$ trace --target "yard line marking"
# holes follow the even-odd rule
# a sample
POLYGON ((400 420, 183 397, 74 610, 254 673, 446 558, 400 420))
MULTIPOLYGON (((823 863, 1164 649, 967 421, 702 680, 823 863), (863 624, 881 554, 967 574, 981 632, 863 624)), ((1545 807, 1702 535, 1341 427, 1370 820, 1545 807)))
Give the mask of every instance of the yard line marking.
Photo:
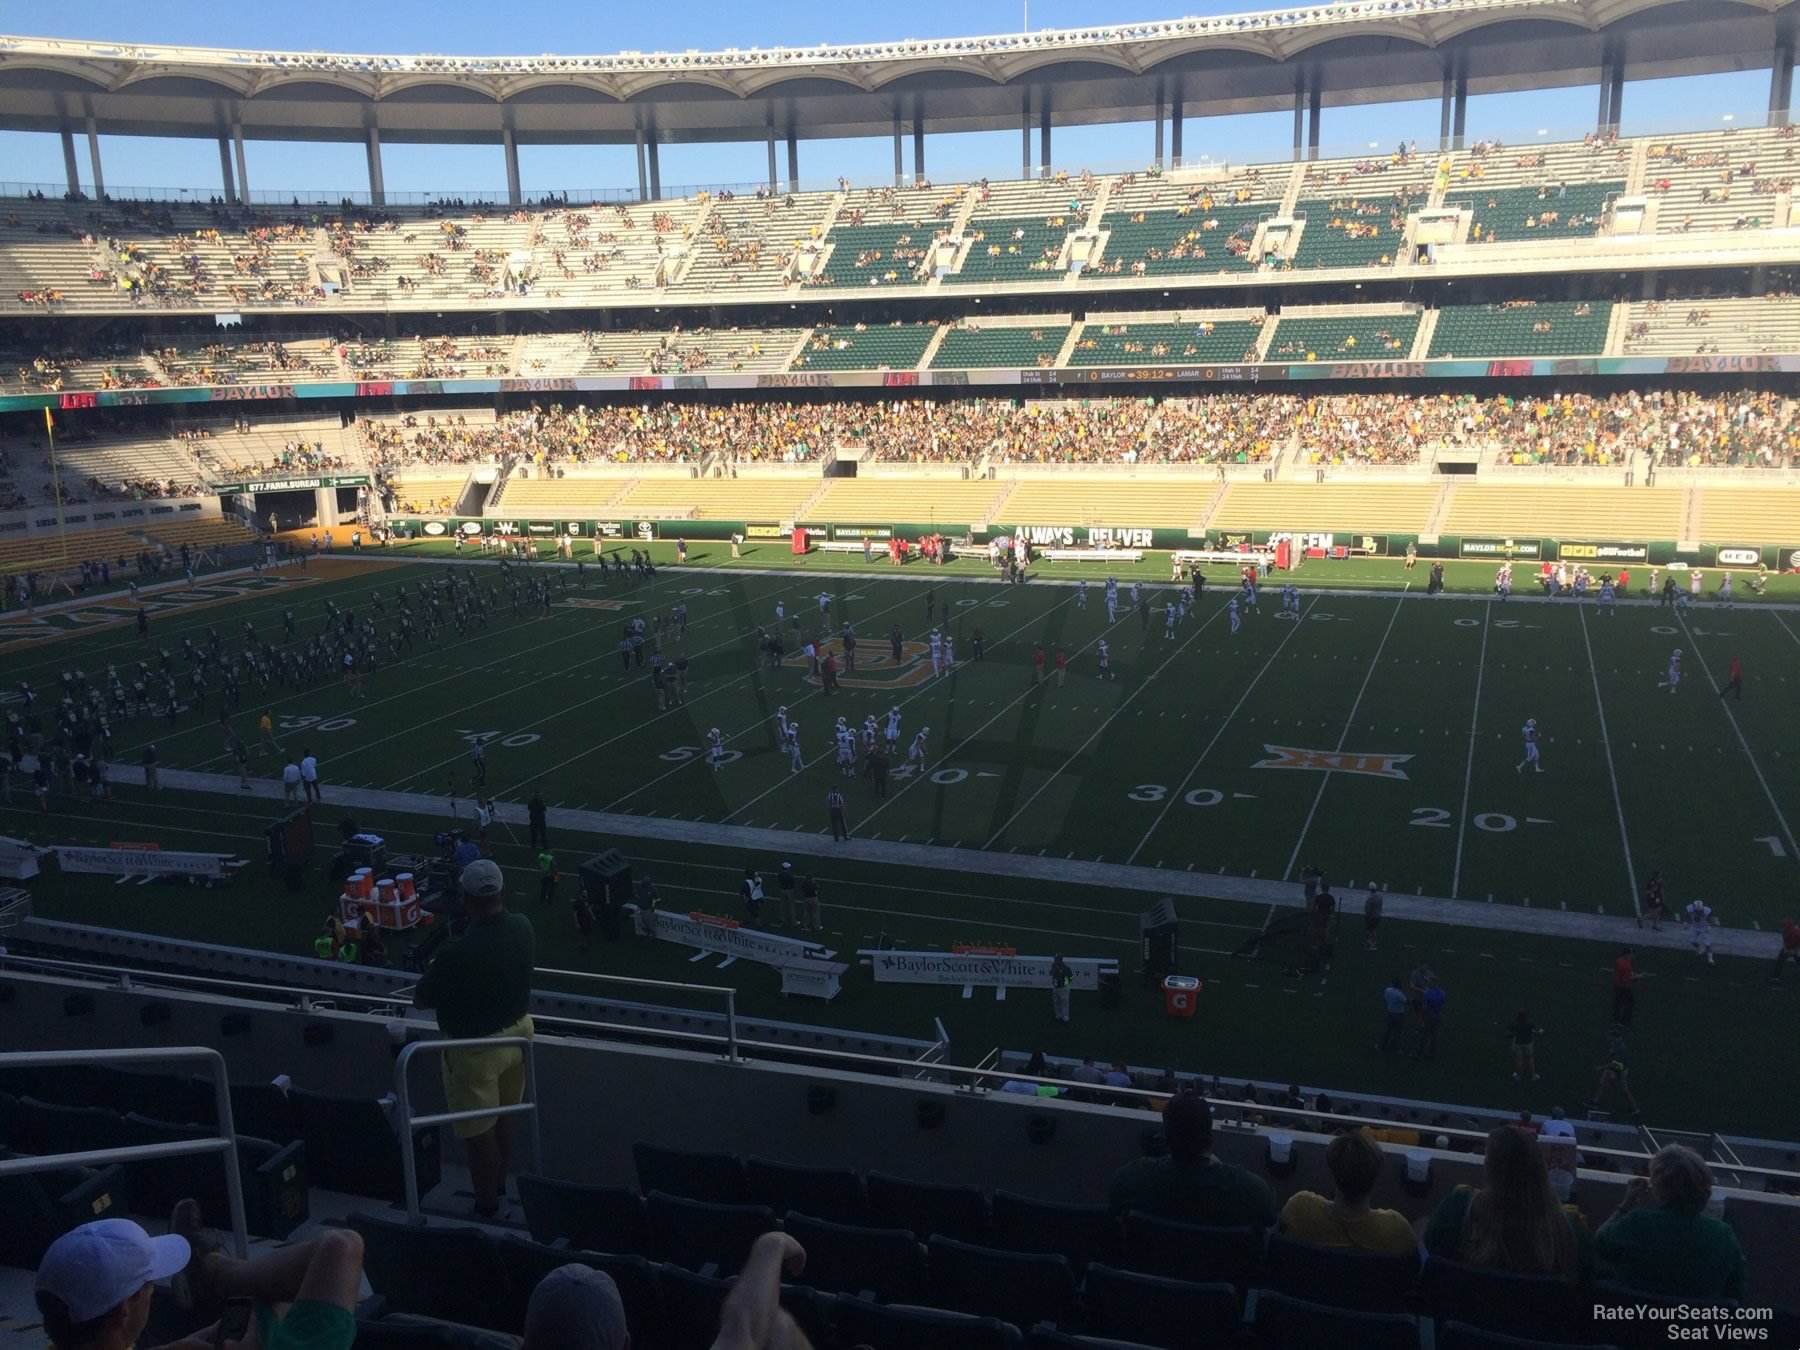
POLYGON ((1460 888, 1460 871, 1463 857, 1472 782, 1472 767, 1478 726, 1479 710, 1486 648, 1491 620, 1492 601, 1484 603, 1484 611, 1480 651, 1477 664, 1477 679, 1469 735, 1469 746, 1465 769, 1465 777, 1450 896, 1456 898, 1460 888))
MULTIPOLYGON (((1125 861, 1129 865, 1134 862, 1156 830, 1160 828, 1173 802, 1184 794, 1205 759, 1224 732, 1293 635, 1301 631, 1302 624, 1297 622, 1292 625, 1246 688, 1238 701, 1224 719, 1173 793, 1164 799, 1164 804, 1152 823, 1125 861)), ((1315 594, 1307 609, 1308 614, 1319 601, 1315 594)), ((1234 797, 1248 795, 1235 793, 1234 797)))
MULTIPOLYGON (((1338 753, 1343 750, 1354 724, 1354 719, 1392 629, 1404 602, 1404 594, 1397 602, 1374 656, 1371 660, 1336 747, 1338 753)), ((1332 770, 1327 769, 1323 774, 1320 785, 1282 877, 1283 882, 1290 879, 1320 802, 1330 781, 1332 770)))
MULTIPOLYGON (((1002 635, 993 645, 1007 642, 1028 628, 1037 626, 1075 598, 1071 596, 1060 601, 1042 614, 1019 625, 1002 635)), ((791 780, 790 775, 781 779, 722 818, 722 823, 731 823, 738 814, 779 789, 791 780)), ((864 817, 861 823, 865 825, 883 810, 890 800, 895 800, 916 783, 928 779, 929 774, 923 773, 908 780, 892 798, 883 799, 881 805, 864 817)), ((905 706, 915 699, 926 695, 937 686, 934 682, 923 685, 900 700, 900 706, 905 706)), ((983 725, 983 729, 1005 714, 1009 707, 1043 687, 1035 684, 983 725)), ((803 768, 810 768, 835 755, 835 745, 818 756, 804 763, 803 768)), ((970 737, 964 737, 958 744, 966 744, 970 737)))
POLYGON ((1195 629, 1156 670, 1145 675, 1111 714, 1101 721, 1075 751, 1071 753, 989 838, 982 847, 990 848, 1083 753, 1136 698, 1150 687, 1157 674, 1167 668, 1168 662, 1179 656, 1214 622, 1227 612, 1222 605, 1195 629))
MULTIPOLYGON (((1770 610, 1771 615, 1787 634, 1798 644, 1800 644, 1800 635, 1796 635, 1793 630, 1789 628, 1778 612, 1770 610)), ((1785 677, 1783 677, 1781 682, 1785 682, 1785 677)))
POLYGON ((1601 739, 1615 803, 1615 807, 1628 876, 1631 902, 1634 915, 1641 915, 1641 908, 1632 857, 1613 758, 1610 751, 1610 738, 1604 712, 1604 703, 1598 681, 1584 608, 1578 607, 1577 611, 1589 659, 1592 680, 1601 730, 1601 739))
MULTIPOLYGON (((1800 856, 1800 844, 1796 844, 1795 835, 1770 788, 1731 708, 1720 695, 1720 689, 1703 652, 1696 643, 1694 648, 1720 708, 1724 711, 1787 840, 1791 856, 1800 856)), ((1677 619, 1692 640, 1693 635, 1684 616, 1677 619)))

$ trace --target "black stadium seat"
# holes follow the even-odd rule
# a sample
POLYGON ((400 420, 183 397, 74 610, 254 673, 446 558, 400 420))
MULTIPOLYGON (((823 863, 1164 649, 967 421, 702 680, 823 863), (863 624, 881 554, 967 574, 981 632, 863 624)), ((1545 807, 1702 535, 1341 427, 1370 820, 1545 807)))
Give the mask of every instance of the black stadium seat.
POLYGON ((657 1259, 697 1272, 729 1275, 736 1274, 756 1237, 779 1226, 772 1211, 765 1206, 709 1204, 652 1191, 646 1201, 653 1256, 657 1259))
POLYGON ((1409 1314, 1363 1312, 1329 1307, 1266 1290, 1258 1290, 1251 1316, 1251 1344, 1259 1350, 1421 1350, 1419 1319, 1409 1314))
POLYGON ((633 1147, 640 1192, 646 1196, 656 1191, 673 1196, 715 1204, 746 1204, 752 1201, 742 1161, 736 1154, 671 1149, 639 1141, 633 1147))
POLYGON ((658 1272, 664 1307, 664 1335, 669 1350, 698 1350, 711 1345, 719 1330, 721 1307, 734 1281, 698 1273, 673 1265, 663 1265, 658 1272))
POLYGON ((1337 1307, 1375 1312, 1401 1312, 1409 1310, 1409 1301, 1418 1283, 1420 1263, 1417 1253, 1387 1254, 1315 1246, 1274 1234, 1268 1238, 1263 1283, 1281 1293, 1337 1307))
POLYGON ((910 1181, 871 1170, 865 1178, 870 1211, 882 1224, 908 1228, 923 1242, 935 1234, 966 1242, 982 1243, 987 1235, 987 1204, 981 1192, 974 1187, 910 1181))
POLYGON ((1076 1309, 1077 1280, 1068 1259, 1055 1254, 1007 1252, 934 1236, 928 1244, 930 1304, 982 1317, 994 1317, 1023 1328, 1042 1320, 1062 1324, 1071 1320, 1076 1309))
POLYGON ((798 1213, 789 1213, 783 1227, 808 1252, 805 1270, 797 1278, 801 1284, 827 1292, 869 1296, 881 1302, 917 1302, 924 1298, 927 1287, 925 1249, 907 1229, 877 1229, 831 1223, 798 1213))
POLYGON ((1201 1284, 1119 1270, 1095 1263, 1088 1268, 1083 1287, 1088 1329, 1096 1335, 1163 1346, 1168 1350, 1204 1350, 1227 1343, 1241 1327, 1242 1318, 1240 1294, 1231 1284, 1223 1282, 1201 1284))
MULTIPOLYGON (((303 1141, 279 1143, 238 1134, 236 1150, 249 1232, 260 1236, 284 1238, 308 1218, 310 1178, 303 1141)), ((223 1166, 217 1154, 206 1153, 159 1159, 131 1161, 126 1164, 127 1184, 135 1213, 164 1216, 181 1198, 195 1198, 209 1222, 228 1223, 229 1203, 223 1166)), ((212 1136, 216 1127, 169 1123, 133 1114, 124 1117, 124 1144, 158 1143, 212 1136)))
POLYGON ((519 1174, 515 1178, 521 1203, 531 1235, 538 1243, 565 1242, 572 1248, 611 1253, 647 1253, 648 1247, 644 1202, 637 1192, 626 1186, 604 1186, 562 1181, 534 1174, 519 1174))
POLYGON ((1018 1328, 998 1319, 973 1316, 931 1308, 876 1304, 842 1295, 831 1304, 830 1317, 839 1346, 867 1346, 872 1350, 1020 1350, 1024 1340, 1018 1328))
POLYGON ((532 1293, 544 1277, 565 1265, 578 1264, 607 1273, 617 1285, 634 1345, 646 1350, 660 1343, 662 1307, 658 1267, 641 1256, 582 1251, 532 1241, 510 1234, 500 1236, 496 1244, 513 1303, 512 1325, 522 1327, 532 1293))
POLYGON ((431 1226, 424 1221, 364 1212, 351 1215, 346 1225, 361 1235, 365 1243, 364 1270, 372 1291, 383 1299, 390 1311, 437 1317, 498 1331, 518 1331, 507 1275, 494 1239, 484 1230, 473 1225, 431 1226))
POLYGON ((768 1205, 777 1215, 784 1216, 791 1210, 834 1223, 858 1224, 867 1222, 862 1183, 857 1173, 847 1168, 823 1168, 780 1163, 752 1156, 744 1160, 750 1195, 753 1202, 768 1205))
POLYGON ((1253 1282, 1261 1268, 1264 1240, 1262 1229, 1219 1227, 1183 1223, 1132 1211, 1125 1216, 1125 1265, 1128 1269, 1194 1282, 1227 1282, 1242 1290, 1253 1282))
POLYGON ((1486 1331, 1460 1322, 1452 1321, 1438 1325, 1434 1342, 1435 1350, 1616 1350, 1615 1346, 1573 1342, 1553 1342, 1508 1336, 1500 1333, 1486 1331))
POLYGON ((67 1105, 26 1095, 12 1100, 7 1109, 4 1134, 0 1141, 19 1152, 40 1156, 51 1156, 59 1153, 95 1150, 119 1146, 127 1141, 128 1133, 119 1114, 107 1107, 67 1105))
POLYGON ((1421 1311, 1440 1322, 1453 1320, 1514 1336, 1553 1341, 1579 1339, 1578 1329, 1592 1326, 1591 1298, 1578 1286, 1557 1276, 1512 1274, 1488 1270, 1430 1257, 1420 1271, 1419 1304, 1421 1311))
POLYGON ((1062 1332, 1046 1323, 1032 1328, 1027 1342, 1028 1350, 1160 1350, 1160 1347, 1147 1346, 1133 1342, 1062 1332))
MULTIPOLYGON (((405 1192, 399 1139, 381 1103, 371 1098, 338 1096, 294 1088, 287 1095, 298 1111, 300 1135, 280 1134, 275 1138, 301 1138, 306 1142, 309 1172, 316 1186, 402 1204, 405 1192)), ((413 1151, 420 1196, 430 1192, 441 1180, 441 1130, 430 1127, 414 1131, 413 1151)))
MULTIPOLYGON (((30 1270, 36 1268, 49 1245, 70 1229, 97 1218, 121 1217, 126 1211, 125 1176, 122 1166, 114 1165, 102 1169, 64 1168, 0 1178, 0 1264, 30 1270)), ((18 1156, 9 1150, 0 1147, 0 1160, 18 1156)))
POLYGON ((1109 1207, 1066 1204, 1037 1200, 996 1189, 991 1202, 993 1245, 1011 1251, 1057 1253, 1066 1256, 1078 1271, 1084 1270, 1091 1262, 1116 1262, 1122 1250, 1122 1231, 1118 1220, 1109 1207))
POLYGON ((408 1314, 393 1314, 374 1320, 358 1317, 354 1350, 516 1350, 517 1342, 511 1335, 433 1318, 408 1314))

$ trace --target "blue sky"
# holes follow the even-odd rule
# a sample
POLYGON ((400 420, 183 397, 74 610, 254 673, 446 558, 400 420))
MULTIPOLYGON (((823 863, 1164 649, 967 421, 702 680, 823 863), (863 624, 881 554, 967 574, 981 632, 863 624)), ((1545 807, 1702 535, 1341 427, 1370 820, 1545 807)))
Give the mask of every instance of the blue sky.
MULTIPOLYGON (((729 6, 669 0, 643 7, 611 3, 575 7, 564 0, 514 0, 503 6, 455 0, 385 0, 347 13, 301 5, 222 5, 216 0, 69 0, 61 6, 6 9, 0 28, 36 36, 302 50, 319 49, 456 54, 581 53, 924 38, 1018 31, 1025 23, 1022 4, 918 0, 898 9, 797 0, 770 6, 729 6)), ((1717 126, 1725 112, 1760 120, 1767 99, 1767 72, 1627 84, 1623 128, 1628 133, 1717 126)), ((213 143, 103 136, 102 163, 110 192, 134 188, 219 190, 219 162, 213 143)), ((1499 136, 1510 143, 1581 134, 1596 118, 1597 90, 1579 89, 1470 99, 1469 137, 1499 136)), ((389 193, 440 191, 503 197, 505 175, 499 148, 389 145, 384 148, 384 172, 389 193)), ((247 144, 249 178, 257 190, 357 190, 367 187, 363 153, 358 146, 257 143, 247 144)), ((526 191, 636 187, 635 157, 630 147, 522 147, 521 168, 526 191)), ((1434 144, 1438 123, 1436 103, 1325 109, 1321 137, 1326 153, 1349 154, 1409 137, 1434 144)), ((1062 27, 1244 11, 1273 5, 1227 0, 1030 0, 1030 27, 1062 27)), ((1239 161, 1286 157, 1291 139, 1290 113, 1187 121, 1184 151, 1239 161)), ((1018 133, 927 136, 927 171, 935 181, 1018 175, 1018 133)), ((1060 168, 1124 169, 1150 159, 1154 134, 1149 124, 1055 130, 1053 157, 1060 168)), ((763 146, 663 146, 663 187, 752 182, 766 171, 763 146)), ((801 179, 822 184, 841 174, 868 183, 892 178, 892 142, 884 138, 800 144, 801 179)), ((0 179, 60 185, 64 172, 55 137, 0 132, 0 179)))

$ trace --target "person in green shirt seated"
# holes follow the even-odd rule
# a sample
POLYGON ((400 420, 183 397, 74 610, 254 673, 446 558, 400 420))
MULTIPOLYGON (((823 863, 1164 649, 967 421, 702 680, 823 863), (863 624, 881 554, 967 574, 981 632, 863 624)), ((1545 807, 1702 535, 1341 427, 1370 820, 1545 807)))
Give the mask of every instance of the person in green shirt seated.
POLYGON ((1712 1189, 1712 1177, 1707 1163, 1691 1148, 1677 1144, 1664 1147, 1651 1159, 1648 1178, 1632 1178, 1620 1206, 1594 1236, 1594 1253, 1616 1282, 1641 1293, 1685 1300, 1742 1299, 1745 1293, 1747 1261, 1730 1225, 1705 1213, 1712 1189))
POLYGON ((1326 1148, 1325 1161, 1333 1180, 1335 1195, 1331 1200, 1312 1191, 1299 1191, 1290 1197, 1279 1215, 1278 1226, 1282 1233, 1294 1240, 1320 1246, 1381 1253, 1418 1254, 1418 1239, 1405 1216, 1391 1209, 1371 1209, 1368 1200, 1382 1172, 1385 1156, 1380 1146, 1361 1132, 1348 1132, 1337 1135, 1326 1148))
POLYGON ((1220 1162, 1211 1152, 1213 1123, 1210 1107, 1203 1097, 1185 1093, 1172 1097, 1163 1110, 1163 1131, 1167 1144, 1167 1156, 1138 1158, 1121 1166, 1110 1186, 1110 1204, 1119 1214, 1135 1210, 1162 1218, 1210 1226, 1268 1228, 1277 1218, 1273 1191, 1265 1180, 1238 1166, 1220 1162))
POLYGON ((1573 1283, 1582 1277, 1587 1265, 1588 1236, 1579 1212, 1562 1205, 1551 1183, 1548 1168, 1536 1137, 1509 1124, 1490 1131, 1485 1144, 1484 1187, 1457 1186, 1437 1207, 1424 1229, 1423 1240, 1427 1253, 1451 1261, 1510 1273, 1559 1275, 1573 1283))

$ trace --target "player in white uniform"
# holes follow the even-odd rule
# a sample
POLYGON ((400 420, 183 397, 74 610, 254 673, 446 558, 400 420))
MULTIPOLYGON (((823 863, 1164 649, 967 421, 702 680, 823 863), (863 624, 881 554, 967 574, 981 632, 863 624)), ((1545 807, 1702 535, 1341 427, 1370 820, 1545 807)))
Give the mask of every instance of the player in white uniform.
POLYGON ((942 675, 943 647, 942 636, 935 628, 929 635, 928 641, 934 678, 942 675))
POLYGON ((1235 635, 1240 629, 1240 616, 1238 599, 1234 597, 1228 604, 1227 610, 1230 628, 1230 632, 1235 635))
POLYGON ((1172 640, 1175 634, 1176 616, 1176 604, 1171 600, 1165 604, 1165 640, 1172 640))
POLYGON ((785 611, 784 602, 778 599, 775 605, 775 616, 778 625, 782 622, 785 616, 785 611))
POLYGON ((836 760, 841 774, 846 777, 852 776, 854 771, 855 745, 854 735, 843 718, 838 718, 834 733, 836 747, 836 760))
POLYGON ((1532 765, 1536 772, 1542 773, 1539 750, 1537 725, 1535 719, 1529 719, 1522 729, 1524 748, 1524 757, 1515 768, 1518 773, 1528 764, 1532 765))
POLYGON ((1715 964, 1713 955, 1711 931, 1718 923, 1711 907, 1699 899, 1685 906, 1685 915, 1691 943, 1697 954, 1704 952, 1708 964, 1715 964))
POLYGON ((1281 592, 1282 604, 1281 617, 1298 621, 1301 616, 1299 593, 1296 586, 1289 584, 1283 586, 1281 592))
POLYGON ((1103 639, 1097 644, 1098 678, 1110 680, 1116 680, 1116 676, 1112 671, 1110 665, 1110 651, 1108 643, 1103 639))
POLYGON ((724 761, 724 743, 725 737, 716 726, 710 729, 708 736, 709 745, 708 752, 708 760, 715 773, 722 769, 724 761))
POLYGON ((1135 610, 1139 607, 1141 592, 1139 583, 1134 581, 1131 586, 1130 591, 1130 609, 1135 610))
POLYGON ((1675 694, 1681 675, 1681 668, 1682 650, 1678 648, 1672 652, 1669 664, 1666 681, 1659 682, 1658 688, 1666 687, 1670 690, 1671 694, 1675 694))
POLYGON ((1691 599, 1696 601, 1702 598, 1704 573, 1701 569, 1695 568, 1690 572, 1689 581, 1689 587, 1691 599))
POLYGON ((1609 575, 1601 583, 1599 594, 1599 613, 1608 616, 1614 615, 1615 589, 1613 579, 1609 575))
POLYGON ((1085 609, 1088 592, 1088 582, 1083 579, 1079 581, 1076 596, 1076 605, 1078 609, 1085 609))
POLYGON ((1116 622, 1116 610, 1118 602, 1117 582, 1115 578, 1109 576, 1106 583, 1105 598, 1109 624, 1116 622))
POLYGON ((817 600, 821 621, 829 622, 831 598, 829 593, 823 591, 818 594, 817 600))
POLYGON ((953 672, 955 663, 954 656, 953 635, 946 633, 943 639, 943 655, 944 673, 949 674, 953 672))
POLYGON ((1258 602, 1256 588, 1250 578, 1246 577, 1242 584, 1241 592, 1243 603, 1246 607, 1246 612, 1255 610, 1258 602))
POLYGON ((862 749, 865 761, 876 749, 880 736, 877 720, 873 714, 868 714, 862 728, 862 749))
POLYGON ((1503 563, 1497 572, 1495 582, 1495 590, 1503 602, 1509 600, 1513 587, 1512 563, 1503 563))
POLYGON ((1717 593, 1718 600, 1722 602, 1726 608, 1733 608, 1732 576, 1728 571, 1723 577, 1717 593))
POLYGON ((909 765, 916 761, 922 770, 926 764, 927 742, 930 727, 924 727, 915 735, 908 752, 907 761, 909 765))
POLYGON ((897 753, 897 749, 901 734, 901 718, 898 706, 890 707, 886 720, 885 735, 886 747, 890 757, 897 753))
POLYGON ((787 715, 787 710, 784 705, 778 707, 775 719, 777 724, 778 749, 787 749, 791 737, 791 729, 787 715))
POLYGON ((790 751, 791 773, 800 773, 805 765, 798 736, 800 725, 796 722, 790 722, 788 726, 788 747, 790 751))
POLYGON ((1194 597, 1192 587, 1183 587, 1179 595, 1178 608, 1179 617, 1184 623, 1193 609, 1194 597))

